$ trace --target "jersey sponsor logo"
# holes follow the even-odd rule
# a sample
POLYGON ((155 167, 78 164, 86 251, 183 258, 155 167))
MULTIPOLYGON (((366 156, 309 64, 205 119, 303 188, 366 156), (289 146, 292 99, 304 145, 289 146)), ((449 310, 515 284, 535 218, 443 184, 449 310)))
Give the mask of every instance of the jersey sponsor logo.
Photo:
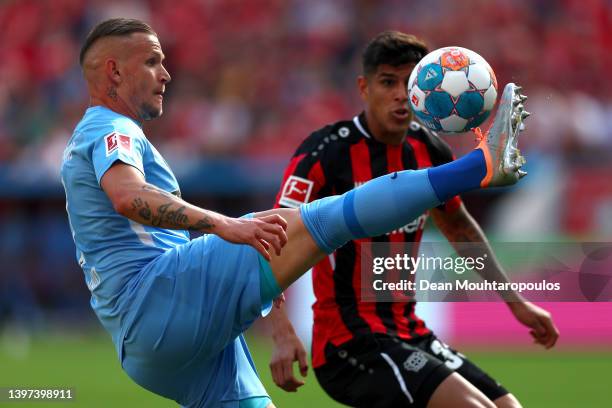
POLYGON ((415 351, 404 361, 403 366, 406 371, 419 372, 427 363, 427 358, 425 354, 420 351, 415 351))
POLYGON ((314 185, 313 181, 293 175, 291 175, 285 183, 279 203, 287 207, 297 207, 308 202, 314 185))
POLYGON ((392 231, 386 234, 387 235, 406 233, 413 233, 423 228, 426 222, 428 216, 426 213, 421 215, 411 222, 398 229, 392 231))
POLYGON ((121 134, 114 132, 104 137, 105 138, 106 156, 108 156, 115 151, 119 149, 123 150, 129 153, 131 152, 131 136, 121 134))

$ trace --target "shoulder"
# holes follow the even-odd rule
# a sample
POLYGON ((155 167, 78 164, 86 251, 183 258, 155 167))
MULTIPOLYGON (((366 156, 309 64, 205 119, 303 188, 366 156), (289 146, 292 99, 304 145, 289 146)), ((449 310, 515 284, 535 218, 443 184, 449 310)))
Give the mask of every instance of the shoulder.
POLYGON ((320 159, 348 145, 356 143, 364 137, 356 125, 354 120, 343 120, 325 126, 313 132, 305 138, 296 151, 295 156, 302 155, 320 159))
POLYGON ((102 137, 107 137, 114 133, 122 135, 128 138, 145 139, 143 131, 137 123, 127 117, 107 109, 100 107, 94 107, 88 109, 80 123, 77 126, 76 130, 85 135, 87 139, 94 141, 102 137))
POLYGON ((412 121, 408 133, 408 138, 420 142, 424 144, 431 159, 432 165, 437 165, 449 162, 453 160, 453 155, 452 150, 448 144, 435 132, 429 129, 415 121, 412 121))

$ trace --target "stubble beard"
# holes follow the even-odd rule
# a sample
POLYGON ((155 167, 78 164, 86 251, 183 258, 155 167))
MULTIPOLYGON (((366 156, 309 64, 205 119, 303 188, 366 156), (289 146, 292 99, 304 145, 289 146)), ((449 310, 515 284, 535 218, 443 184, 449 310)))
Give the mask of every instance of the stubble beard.
POLYGON ((146 120, 150 120, 158 118, 162 115, 163 111, 163 107, 155 107, 149 104, 144 103, 141 108, 142 114, 142 119, 146 121, 146 120))

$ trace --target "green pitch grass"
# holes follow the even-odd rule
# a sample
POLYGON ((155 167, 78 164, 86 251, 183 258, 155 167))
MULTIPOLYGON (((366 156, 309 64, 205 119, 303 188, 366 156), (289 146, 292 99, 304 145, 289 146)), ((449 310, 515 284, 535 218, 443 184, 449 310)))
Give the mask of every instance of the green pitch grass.
MULTIPOLYGON (((151 394, 133 383, 120 368, 109 337, 98 332, 87 332, 79 335, 39 335, 32 339, 5 335, 0 337, 0 387, 38 388, 74 388, 75 400, 69 403, 50 403, 0 402, 0 406, 20 408, 31 407, 139 407, 168 407, 177 406, 173 402, 151 394)), ((517 395, 526 408, 558 407, 609 407, 609 391, 607 387, 612 366, 612 351, 560 350, 541 352, 534 347, 533 351, 519 350, 500 351, 468 350, 466 354, 517 395)), ((311 369, 304 385, 297 393, 285 393, 274 386, 267 367, 271 350, 268 342, 248 335, 254 358, 263 381, 277 406, 297 408, 304 407, 332 408, 341 406, 328 398, 318 386, 311 369)))

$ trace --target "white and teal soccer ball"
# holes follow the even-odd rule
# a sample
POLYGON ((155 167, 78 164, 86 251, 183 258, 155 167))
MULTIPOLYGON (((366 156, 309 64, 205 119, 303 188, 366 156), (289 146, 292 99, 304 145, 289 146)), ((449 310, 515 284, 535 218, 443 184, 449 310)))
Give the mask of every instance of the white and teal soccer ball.
POLYGON ((482 124, 488 117, 495 104, 497 93, 497 82, 493 71, 489 64, 478 54, 471 50, 459 47, 446 47, 435 50, 428 54, 416 65, 409 78, 408 89, 410 105, 414 113, 421 123, 435 131, 458 133, 465 132, 482 124))

